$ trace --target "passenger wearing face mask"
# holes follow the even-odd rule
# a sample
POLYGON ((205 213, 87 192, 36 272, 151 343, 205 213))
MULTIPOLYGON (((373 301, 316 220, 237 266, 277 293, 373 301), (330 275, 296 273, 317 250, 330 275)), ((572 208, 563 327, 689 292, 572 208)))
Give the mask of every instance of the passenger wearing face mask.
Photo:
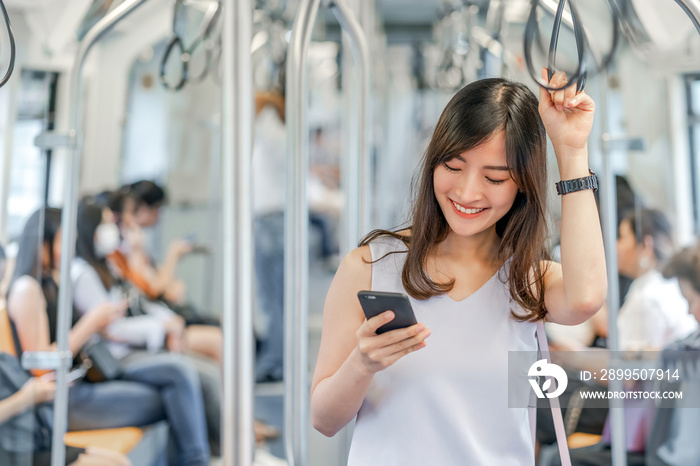
MULTIPOLYGON (((120 241, 118 228, 114 222, 111 211, 99 207, 88 201, 82 201, 80 206, 76 257, 71 267, 71 277, 74 287, 73 299, 76 309, 83 315, 97 303, 110 302, 117 302, 124 299, 124 289, 118 286, 106 261, 106 257, 118 247, 120 241)), ((121 358, 128 354, 132 348, 144 348, 151 353, 164 349, 180 351, 181 335, 176 314, 164 307, 153 307, 149 313, 144 313, 117 320, 108 329, 108 335, 111 341, 110 349, 116 358, 121 358)))
POLYGON ((78 210, 78 235, 76 257, 71 267, 71 277, 73 284, 73 302, 78 313, 84 314, 98 304, 122 299, 129 294, 129 316, 113 322, 107 329, 106 333, 112 354, 126 364, 140 361, 158 352, 166 351, 183 354, 183 358, 196 369, 203 393, 210 447, 213 454, 218 455, 220 448, 221 426, 220 418, 221 408, 221 375, 219 366, 213 359, 192 353, 188 347, 184 319, 160 302, 150 301, 135 288, 120 280, 106 259, 119 245, 119 231, 111 211, 98 206, 92 198, 87 198, 80 202, 78 210))

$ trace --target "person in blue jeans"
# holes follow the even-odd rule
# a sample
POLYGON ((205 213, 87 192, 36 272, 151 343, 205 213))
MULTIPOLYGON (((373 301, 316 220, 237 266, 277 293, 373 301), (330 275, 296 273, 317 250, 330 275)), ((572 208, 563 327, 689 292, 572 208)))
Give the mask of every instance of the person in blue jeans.
MULTIPOLYGON (((73 429, 95 429, 145 425, 164 419, 168 421, 177 449, 177 464, 184 466, 207 466, 210 459, 202 395, 196 370, 178 354, 158 354, 123 363, 124 374, 121 379, 99 383, 77 382, 69 391, 69 411, 68 428, 73 429)), ((24 351, 38 351, 55 350, 55 326, 57 314, 58 282, 58 266, 61 256, 60 225, 61 213, 59 209, 47 208, 35 212, 28 221, 22 235, 16 264, 8 295, 8 313, 17 336, 18 349, 24 351)), ((69 346, 74 355, 97 334, 108 334, 111 323, 124 318, 126 304, 122 302, 111 302, 102 304, 81 317, 74 312, 72 329, 69 336, 69 346)))

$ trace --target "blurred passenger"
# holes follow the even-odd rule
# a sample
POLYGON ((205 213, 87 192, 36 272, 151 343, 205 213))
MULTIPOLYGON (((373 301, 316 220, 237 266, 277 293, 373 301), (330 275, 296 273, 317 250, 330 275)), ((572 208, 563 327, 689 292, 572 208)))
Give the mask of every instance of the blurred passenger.
POLYGON ((688 305, 683 296, 676 280, 664 280, 659 268, 673 251, 671 224, 663 212, 651 208, 628 212, 620 224, 617 244, 618 268, 620 274, 634 279, 619 311, 618 321, 618 341, 620 350, 628 350, 662 348, 671 342, 686 336, 697 329, 697 322, 687 313, 688 305))
MULTIPOLYGON (((665 401, 662 409, 658 409, 648 440, 646 458, 649 465, 677 465, 700 466, 700 444, 697 440, 697 433, 700 429, 700 417, 697 409, 689 409, 689 406, 697 406, 700 389, 700 330, 671 344, 663 352, 661 357, 663 364, 660 369, 673 372, 679 368, 679 378, 677 382, 663 385, 659 388, 677 390, 683 393, 683 402, 676 400, 665 401)), ((700 241, 693 246, 684 248, 672 256, 663 269, 664 278, 677 278, 682 293, 689 305, 689 313, 700 323, 700 241)))
MULTIPOLYGON (((672 227, 666 215, 659 210, 643 208, 629 211, 620 223, 617 247, 619 273, 632 279, 629 291, 619 311, 617 331, 620 350, 659 350, 697 334, 698 323, 688 312, 692 297, 687 281, 671 279, 679 269, 685 272, 688 268, 683 266, 685 256, 674 255, 674 266, 666 273, 667 279, 662 275, 660 268, 673 252, 672 227)), ((645 464, 645 450, 652 426, 654 412, 646 401, 625 400, 625 437, 628 464, 645 464)), ((611 440, 609 416, 603 428, 601 442, 593 447, 571 450, 572 465, 581 466, 610 464, 611 456, 609 447, 611 440)), ((595 370, 600 368, 600 360, 595 360, 594 365, 583 368, 595 370)), ((584 404, 583 412, 601 412, 601 409, 586 409, 584 404)), ((581 385, 570 380, 572 389, 581 385)), ((593 390, 607 390, 597 384, 593 390)), ((585 356, 590 359, 597 358, 593 353, 585 356)))
MULTIPOLYGON (((209 460, 202 396, 196 371, 178 355, 161 354, 131 361, 121 360, 123 371, 122 379, 96 383, 79 381, 69 390, 68 429, 73 430, 84 430, 130 426, 143 426, 167 418, 177 446, 179 465, 207 465, 209 460)), ((8 299, 8 312, 18 337, 19 351, 55 351, 57 311, 58 307, 59 266, 61 255, 60 209, 47 208, 34 213, 24 227, 8 299)), ((107 299, 73 313, 72 320, 73 325, 69 335, 69 350, 78 355, 85 344, 92 341, 97 334, 109 337, 122 332, 126 301, 107 299)))
MULTIPOLYGON (((89 315, 91 309, 102 304, 120 301, 129 290, 115 277, 105 258, 119 247, 119 232, 111 212, 98 206, 93 199, 87 198, 80 202, 78 209, 78 238, 76 258, 70 270, 74 288, 73 296, 75 309, 82 315, 89 315)), ((185 330, 185 320, 164 305, 139 299, 129 298, 129 317, 118 320, 110 326, 110 349, 115 356, 127 363, 137 364, 151 360, 158 352, 165 350, 176 353, 186 351, 185 330)), ((221 377, 219 365, 213 359, 186 353, 183 358, 176 355, 170 355, 188 366, 192 364, 198 373, 203 397, 210 445, 216 455, 220 449, 221 427, 221 377)), ((157 357, 169 357, 166 353, 157 357)))
MULTIPOLYGON (((33 416, 34 406, 52 402, 55 392, 55 382, 40 378, 31 378, 21 367, 17 359, 5 353, 0 358, 0 429, 2 436, 0 443, 0 465, 17 465, 50 466, 51 462, 50 444, 52 432, 51 425, 47 423, 39 423, 33 416), (19 379, 27 381, 18 389, 14 388, 19 379), (42 438, 45 443, 43 447, 35 443, 36 438, 42 438), (40 432, 36 431, 43 428, 47 429, 40 432)), ((119 453, 94 447, 81 448, 66 446, 66 465, 81 466, 130 466, 131 463, 127 457, 119 453)), ((43 408, 48 417, 52 412, 52 406, 47 405, 43 408)))
POLYGON ((121 248, 128 258, 130 268, 146 279, 150 288, 149 293, 152 297, 163 298, 173 303, 184 303, 186 299, 186 291, 184 283, 175 276, 177 265, 180 259, 192 250, 193 244, 189 241, 182 239, 173 240, 169 245, 162 264, 156 266, 145 242, 143 229, 151 227, 157 224, 160 218, 160 210, 166 201, 166 194, 164 189, 152 181, 143 180, 124 186, 121 190, 124 195, 121 206, 119 223, 125 242, 121 248))
POLYGON ((285 105, 284 96, 276 92, 258 92, 255 96, 255 108, 254 143, 252 161, 253 184, 255 289, 257 301, 267 321, 267 330, 262 340, 256 356, 255 373, 256 382, 274 381, 283 379, 284 324, 284 211, 286 203, 286 150, 285 105))
POLYGON ((186 240, 176 240, 172 242, 164 265, 158 268, 154 268, 146 250, 142 226, 137 219, 141 219, 144 226, 151 226, 150 221, 158 219, 158 211, 148 203, 160 206, 166 199, 164 190, 153 182, 147 181, 140 181, 113 193, 104 192, 95 197, 96 204, 111 209, 122 239, 118 248, 107 256, 107 260, 121 279, 128 282, 142 292, 147 299, 161 302, 181 317, 186 325, 183 342, 189 351, 209 357, 221 363, 222 336, 217 319, 202 316, 186 299, 186 288, 184 282, 174 277, 175 270, 181 255, 192 251, 193 246, 191 242, 186 240))

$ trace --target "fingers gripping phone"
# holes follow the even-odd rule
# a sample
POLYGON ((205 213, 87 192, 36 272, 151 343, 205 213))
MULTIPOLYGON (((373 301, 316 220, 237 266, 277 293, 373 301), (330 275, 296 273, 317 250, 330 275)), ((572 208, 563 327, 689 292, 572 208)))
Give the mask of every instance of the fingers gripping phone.
POLYGON ((408 298, 405 294, 401 293, 382 292, 374 291, 359 291, 358 297, 367 320, 389 310, 394 312, 395 316, 393 320, 377 329, 376 333, 381 334, 393 330, 408 327, 417 323, 416 319, 408 298))

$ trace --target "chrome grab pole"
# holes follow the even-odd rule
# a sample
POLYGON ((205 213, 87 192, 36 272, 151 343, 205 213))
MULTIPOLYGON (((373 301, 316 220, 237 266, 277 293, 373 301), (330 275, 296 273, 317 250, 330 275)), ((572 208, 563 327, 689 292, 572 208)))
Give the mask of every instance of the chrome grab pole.
MULTIPOLYGON (((616 248, 617 238, 617 199, 615 176, 610 163, 611 153, 609 145, 608 120, 608 79, 606 70, 601 70, 600 77, 600 116, 602 151, 602 165, 600 199, 600 204, 608 280, 608 291, 606 301, 608 313, 608 332, 607 336, 608 348, 612 353, 609 363, 609 368, 615 368, 619 361, 618 353, 619 348, 617 326, 617 320, 619 309, 619 294, 618 267, 616 248)), ((616 466, 626 466, 625 431, 624 402, 618 399, 610 399, 612 455, 612 464, 616 466)), ((609 388, 614 391, 623 391, 622 382, 617 380, 610 380, 609 388)))
POLYGON ((60 362, 59 366, 56 370, 56 391, 54 403, 54 416, 52 454, 52 466, 65 466, 65 448, 63 440, 66 430, 68 392, 66 375, 72 360, 68 342, 73 307, 70 269, 74 256, 76 238, 78 190, 82 144, 81 132, 82 98, 82 71, 87 55, 94 45, 106 35, 114 26, 148 0, 127 0, 106 15, 89 30, 80 43, 71 72, 70 94, 69 103, 70 107, 69 128, 70 148, 67 152, 64 179, 64 202, 61 227, 62 233, 61 247, 60 280, 56 339, 60 362))
POLYGON ((225 0, 223 4, 222 61, 223 72, 221 126, 221 148, 223 171, 223 227, 224 291, 223 332, 224 336, 223 359, 222 447, 224 466, 248 466, 252 464, 254 443, 253 432, 253 377, 252 296, 253 244, 252 227, 251 172, 253 103, 252 68, 250 50, 253 6, 249 0, 225 0))
POLYGON ((370 65, 371 56, 366 36, 352 11, 343 0, 330 0, 328 6, 333 12, 343 29, 348 35, 356 71, 355 84, 356 97, 353 109, 356 113, 357 125, 350 125, 354 134, 350 135, 351 146, 357 149, 357 154, 351 154, 348 163, 351 173, 358 175, 344 178, 350 181, 346 190, 346 202, 348 206, 348 237, 347 244, 350 249, 368 232, 370 220, 371 193, 369 179, 370 153, 370 120, 369 91, 371 86, 370 65))
POLYGON ((308 356, 308 219, 307 178, 309 165, 307 112, 308 94, 307 77, 307 59, 312 30, 321 0, 301 0, 294 21, 288 50, 285 113, 287 129, 287 200, 285 216, 284 295, 285 312, 284 399, 285 427, 284 431, 286 456, 290 466, 306 464, 307 431, 309 423, 308 356))
POLYGON ((687 15, 693 23, 699 34, 700 32, 700 5, 697 1, 689 0, 675 0, 675 1, 687 15))

